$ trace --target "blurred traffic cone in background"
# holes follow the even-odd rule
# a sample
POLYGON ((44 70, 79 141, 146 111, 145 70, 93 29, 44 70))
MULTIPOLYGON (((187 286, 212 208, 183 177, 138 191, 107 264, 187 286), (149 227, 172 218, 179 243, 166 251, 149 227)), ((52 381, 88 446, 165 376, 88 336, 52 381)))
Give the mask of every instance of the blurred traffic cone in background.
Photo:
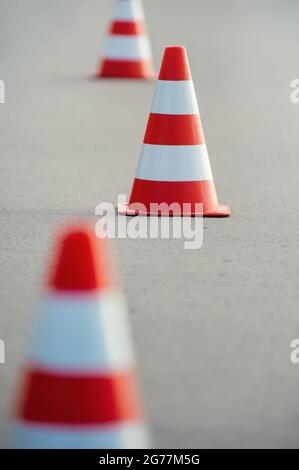
POLYGON ((78 228, 69 229, 63 234, 58 247, 57 259, 49 280, 48 291, 42 303, 40 316, 31 351, 27 363, 23 385, 17 411, 17 421, 15 425, 13 447, 20 448, 148 448, 147 435, 139 390, 135 375, 135 363, 130 341, 125 308, 122 297, 116 286, 107 254, 107 240, 98 240, 92 231, 83 226, 78 228))
MULTIPOLYGON (((144 139, 144 143, 128 206, 119 206, 119 213, 130 215, 157 215, 150 207, 152 203, 160 204, 165 203, 169 205, 175 203, 178 208, 172 211, 172 215, 223 217, 230 215, 230 208, 219 204, 216 193, 203 131, 186 51, 184 47, 175 46, 166 48, 144 139), (190 209, 186 212, 183 208, 184 203, 189 205, 190 209), (202 204, 202 209, 198 210, 197 204, 202 204)), ((169 215, 161 210, 158 215, 169 215)))
POLYGON ((116 0, 116 4, 115 13, 110 28, 109 35, 106 40, 106 45, 103 60, 97 75, 99 77, 148 79, 154 76, 150 44, 146 33, 143 10, 141 0, 116 0))

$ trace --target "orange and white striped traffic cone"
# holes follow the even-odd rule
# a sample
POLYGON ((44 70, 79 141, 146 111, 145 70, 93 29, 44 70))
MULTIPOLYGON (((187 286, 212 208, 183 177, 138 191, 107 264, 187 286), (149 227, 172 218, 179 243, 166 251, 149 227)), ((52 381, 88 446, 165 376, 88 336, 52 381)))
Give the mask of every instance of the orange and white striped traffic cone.
POLYGON ((66 230, 60 241, 57 260, 50 278, 48 292, 43 301, 39 320, 31 351, 28 360, 14 428, 14 436, 13 447, 18 448, 141 448, 148 446, 147 433, 144 421, 144 415, 135 374, 135 362, 130 340, 126 315, 123 299, 116 286, 107 257, 107 241, 98 239, 86 226, 66 230))
POLYGON ((219 204, 216 193, 195 93, 186 51, 184 47, 178 46, 166 48, 144 139, 144 142, 128 206, 119 206, 119 213, 130 215, 173 215, 223 217, 231 215, 229 207, 219 204), (176 204, 177 208, 170 212, 156 211, 153 207, 164 203, 168 205, 176 204), (184 205, 190 207, 186 212, 184 205), (203 208, 197 209, 201 203, 203 208))
POLYGON ((116 6, 108 37, 106 43, 103 60, 97 75, 99 77, 122 78, 127 78, 148 79, 154 77, 151 48, 145 27, 144 15, 141 0, 116 0, 116 6))

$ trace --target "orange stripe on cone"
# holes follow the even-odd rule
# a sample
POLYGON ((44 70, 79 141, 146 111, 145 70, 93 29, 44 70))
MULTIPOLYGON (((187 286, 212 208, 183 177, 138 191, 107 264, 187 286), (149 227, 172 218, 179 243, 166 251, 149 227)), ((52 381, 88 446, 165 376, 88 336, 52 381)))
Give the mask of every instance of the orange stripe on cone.
POLYGON ((33 422, 44 423, 74 425, 92 425, 143 419, 143 412, 139 400, 135 375, 131 373, 116 374, 103 376, 95 375, 79 376, 73 375, 52 373, 41 370, 35 369, 27 372, 25 387, 24 399, 19 408, 18 415, 24 420, 33 422))
POLYGON ((158 145, 196 145, 205 143, 205 140, 200 119, 198 115, 179 115, 157 114, 151 113, 148 122, 144 139, 144 143, 158 145))
POLYGON ((182 211, 184 204, 189 204, 191 213, 197 213, 196 204, 200 201, 205 201, 204 204, 203 209, 206 214, 210 213, 212 214, 218 209, 218 204, 213 181, 175 181, 177 182, 169 181, 165 182, 146 180, 135 178, 129 203, 130 206, 134 204, 138 205, 141 201, 149 213, 153 203, 159 204, 163 202, 169 205, 175 202, 180 206, 182 211))
POLYGON ((85 291, 105 289, 109 289, 115 287, 115 277, 112 272, 107 254, 108 253, 107 240, 103 240, 100 244, 95 236, 87 230, 78 227, 63 233, 60 237, 55 250, 55 261, 52 267, 49 278, 49 288, 64 291, 85 291))
POLYGON ((137 21, 116 21, 111 24, 110 30, 110 34, 121 35, 141 35, 145 34, 145 28, 143 22, 137 21))
POLYGON ((191 80, 192 78, 188 60, 187 53, 185 48, 180 46, 172 46, 166 48, 165 51, 159 75, 159 80, 172 80, 176 81, 185 80, 191 80))
POLYGON ((152 76, 152 62, 147 60, 143 61, 123 60, 118 60, 106 59, 102 62, 100 71, 98 77, 123 78, 142 78, 146 79, 152 76))

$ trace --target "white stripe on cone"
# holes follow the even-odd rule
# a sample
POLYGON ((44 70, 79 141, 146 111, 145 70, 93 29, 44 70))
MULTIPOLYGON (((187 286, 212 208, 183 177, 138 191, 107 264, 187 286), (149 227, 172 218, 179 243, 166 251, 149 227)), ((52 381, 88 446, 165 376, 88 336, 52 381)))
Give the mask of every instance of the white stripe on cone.
POLYGON ((75 427, 38 425, 30 423, 23 424, 18 422, 13 428, 14 444, 14 448, 33 449, 109 449, 125 448, 127 449, 138 448, 149 448, 150 444, 147 429, 141 424, 119 424, 89 427, 79 426, 75 427))
POLYGON ((132 368, 135 364, 134 353, 132 349, 130 332, 128 326, 127 314, 122 295, 103 293, 99 295, 93 294, 68 295, 55 293, 45 298, 41 307, 41 313, 29 359, 32 363, 49 369, 60 370, 91 372, 107 372, 122 369, 132 368))
POLYGON ((131 60, 151 59, 152 55, 150 45, 147 36, 134 36, 114 35, 110 35, 106 41, 106 45, 104 53, 104 57, 108 59, 131 60))
POLYGON ((213 180, 206 144, 189 146, 159 145, 144 144, 142 150, 138 165, 136 177, 141 179, 159 181, 194 181, 213 180))
POLYGON ((199 111, 196 97, 194 87, 192 80, 178 81, 167 81, 159 80, 157 83, 151 112, 160 114, 183 115, 195 115, 199 114, 199 111))
POLYGON ((133 20, 141 21, 144 19, 144 15, 142 6, 139 0, 118 0, 116 3, 115 12, 113 18, 114 20, 123 21, 135 21, 133 20))

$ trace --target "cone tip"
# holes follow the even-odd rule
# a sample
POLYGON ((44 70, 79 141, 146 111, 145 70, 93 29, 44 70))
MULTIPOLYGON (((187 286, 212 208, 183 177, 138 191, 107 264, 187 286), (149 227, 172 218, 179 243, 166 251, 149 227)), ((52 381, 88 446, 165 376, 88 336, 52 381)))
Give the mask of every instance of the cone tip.
POLYGON ((191 74, 188 59, 186 48, 183 46, 177 45, 165 47, 165 50, 160 72, 159 80, 171 80, 175 81, 184 80, 191 80, 191 74))
POLYGON ((170 51, 168 50, 179 52, 179 53, 184 52, 182 53, 186 52, 186 50, 185 46, 177 45, 170 45, 172 46, 167 46, 165 47, 165 51, 170 51))
POLYGON ((65 291, 82 291, 99 290, 109 288, 114 284, 114 278, 111 272, 111 264, 109 258, 109 250, 108 241, 103 239, 98 239, 91 227, 87 224, 83 224, 75 225, 73 224, 62 229, 57 238, 54 253, 54 262, 50 271, 48 285, 52 290, 65 291))

